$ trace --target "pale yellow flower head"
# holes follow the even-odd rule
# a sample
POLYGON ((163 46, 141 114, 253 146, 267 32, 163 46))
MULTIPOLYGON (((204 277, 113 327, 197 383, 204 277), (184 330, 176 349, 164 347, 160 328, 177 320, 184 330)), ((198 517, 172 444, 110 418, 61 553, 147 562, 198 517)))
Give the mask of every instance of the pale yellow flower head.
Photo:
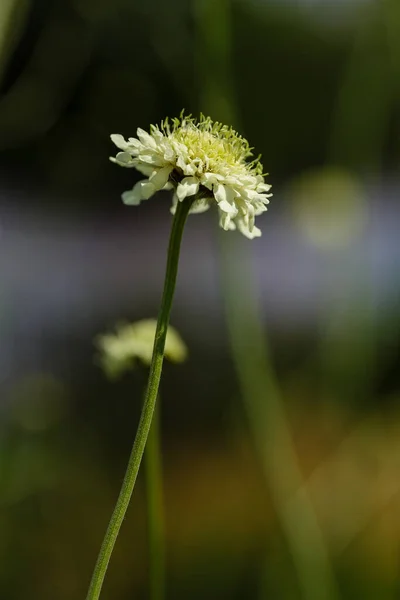
MULTIPOLYGON (((107 376, 114 377, 121 375, 125 371, 131 369, 138 360, 148 367, 151 361, 156 329, 156 319, 147 319, 133 323, 119 324, 116 328, 116 332, 100 335, 96 338, 95 343, 99 351, 99 361, 107 376)), ((188 353, 187 347, 178 333, 173 327, 169 325, 167 333, 164 354, 166 358, 175 363, 183 362, 186 358, 188 353)))
POLYGON ((127 142, 120 134, 113 134, 111 138, 115 145, 121 150, 112 161, 124 167, 134 167, 147 177, 135 185, 132 190, 126 192, 121 196, 125 204, 137 205, 143 200, 149 199, 155 192, 164 189, 174 189, 172 213, 178 203, 187 197, 196 195, 196 199, 191 209, 192 213, 205 212, 212 204, 218 208, 220 225, 224 230, 233 230, 237 229, 250 239, 261 235, 261 230, 254 226, 255 217, 267 210, 270 185, 265 183, 262 165, 259 158, 249 161, 252 151, 248 142, 233 129, 202 115, 197 120, 182 113, 181 118, 175 118, 171 122, 167 119, 159 125, 150 125, 150 133, 138 128, 136 138, 129 138, 127 142))

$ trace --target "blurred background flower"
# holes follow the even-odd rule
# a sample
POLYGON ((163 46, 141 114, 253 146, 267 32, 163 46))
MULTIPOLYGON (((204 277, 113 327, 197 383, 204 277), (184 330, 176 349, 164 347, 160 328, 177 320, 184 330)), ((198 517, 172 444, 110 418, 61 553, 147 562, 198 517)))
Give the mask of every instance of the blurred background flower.
MULTIPOLYGON (((107 333, 96 336, 95 343, 99 351, 97 359, 107 376, 113 378, 120 375, 135 366, 138 361, 150 367, 157 324, 156 319, 144 319, 133 323, 117 324, 115 333, 107 333)), ((188 351, 180 335, 173 327, 169 325, 167 333, 164 351, 165 358, 173 362, 182 362, 186 359, 188 351)))
MULTIPOLYGON (((274 494, 254 448, 227 333, 232 326, 221 302, 239 301, 238 327, 247 323, 248 302, 240 302, 252 276, 260 309, 256 340, 252 327, 238 337, 241 354, 253 360, 253 391, 262 407, 271 409, 271 392, 264 387, 265 364, 273 372, 302 479, 291 495, 308 493, 342 599, 395 599, 399 593, 399 405, 400 247, 398 242, 400 135, 400 6, 397 0, 354 0, 350 2, 246 0, 204 0, 134 3, 129 0, 3 0, 0 4, 0 382, 0 596, 8 600, 76 600, 84 598, 95 557, 124 472, 142 401, 142 383, 133 372, 109 384, 93 361, 93 337, 119 321, 135 321, 158 312, 169 227, 171 198, 166 191, 132 212, 121 203, 120 190, 131 188, 141 177, 132 170, 116 169, 107 158, 114 151, 108 135, 115 130, 126 136, 171 114, 204 112, 237 128, 260 153, 275 196, 263 225, 263 237, 242 252, 238 233, 229 235, 234 266, 229 287, 223 282, 217 224, 209 213, 188 220, 172 320, 190 348, 190 358, 178 371, 165 364, 162 419, 167 529, 168 597, 202 599, 304 598, 274 494), (269 358, 259 364, 257 347, 268 338, 269 358)), ((104 588, 104 599, 147 598, 146 534, 143 483, 140 479, 104 588)), ((281 440, 261 411, 258 428, 277 457, 282 457, 281 440)), ((286 460, 276 458, 281 477, 291 480, 286 460)))

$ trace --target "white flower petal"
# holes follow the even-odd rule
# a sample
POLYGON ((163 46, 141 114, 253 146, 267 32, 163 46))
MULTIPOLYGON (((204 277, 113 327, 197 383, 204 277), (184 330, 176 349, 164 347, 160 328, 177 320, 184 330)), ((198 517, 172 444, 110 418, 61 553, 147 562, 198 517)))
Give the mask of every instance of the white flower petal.
POLYGON ((130 137, 129 139, 128 137, 128 144, 131 149, 133 148, 134 149, 138 151, 142 149, 143 149, 143 145, 140 141, 135 138, 130 137))
POLYGON ((190 214, 199 214, 207 211, 210 207, 211 202, 211 198, 201 198, 203 199, 196 200, 193 204, 190 210, 190 214))
POLYGON ((110 156, 110 160, 120 166, 131 168, 136 166, 135 163, 132 158, 128 153, 124 152, 118 152, 115 158, 110 156))
POLYGON ((272 194, 259 193, 255 190, 251 189, 247 189, 244 193, 245 197, 253 203, 257 201, 265 202, 267 205, 269 202, 268 198, 272 196, 272 194))
POLYGON ((151 135, 154 139, 157 145, 159 145, 164 141, 165 137, 161 131, 155 128, 153 128, 151 132, 151 135))
POLYGON ((241 182, 239 178, 237 177, 230 176, 226 177, 224 181, 225 185, 242 187, 241 186, 241 182))
POLYGON ((219 223, 222 228, 226 231, 230 229, 231 218, 229 214, 225 212, 221 211, 220 210, 219 216, 220 214, 220 218, 219 223))
POLYGON ((122 200, 124 204, 129 205, 139 205, 142 199, 143 199, 141 191, 141 183, 143 182, 138 182, 133 188, 132 190, 125 191, 122 195, 122 200))
POLYGON ((152 184, 148 180, 144 180, 139 182, 134 186, 132 190, 127 191, 122 194, 122 199, 124 203, 128 205, 139 205, 142 200, 151 198, 150 197, 154 194, 156 190, 152 184))
POLYGON ((139 160, 147 164, 151 164, 151 165, 160 167, 164 166, 164 162, 163 160, 157 153, 149 151, 145 151, 147 152, 140 153, 138 157, 139 160))
POLYGON ((130 206, 138 206, 140 203, 142 199, 140 195, 136 194, 133 190, 129 190, 122 193, 121 197, 124 204, 130 206))
POLYGON ((192 163, 189 163, 184 166, 183 171, 186 176, 194 176, 197 171, 197 170, 196 166, 192 163))
POLYGON ((150 178, 150 182, 154 185, 155 188, 159 190, 163 188, 167 184, 170 174, 173 170, 172 166, 167 166, 169 167, 164 167, 158 170, 154 171, 150 178))
POLYGON ((227 214, 222 211, 219 211, 219 225, 226 231, 231 231, 236 229, 236 225, 234 220, 231 220, 231 216, 227 214))
POLYGON ((222 202, 226 202, 229 204, 233 203, 236 196, 235 192, 233 190, 230 186, 226 186, 221 184, 217 184, 214 188, 214 195, 219 205, 222 202))
POLYGON ((177 195, 180 202, 187 197, 194 195, 198 192, 199 186, 199 180, 194 177, 186 177, 178 184, 177 189, 177 195))
POLYGON ((174 193, 172 200, 172 204, 170 210, 171 214, 173 214, 174 215, 176 211, 176 207, 177 207, 179 201, 176 193, 174 193))
POLYGON ((152 183, 148 181, 144 182, 141 182, 141 190, 142 198, 146 200, 150 198, 156 191, 158 191, 152 183))
POLYGON ((142 144, 151 149, 152 149, 156 150, 157 146, 155 139, 148 133, 144 130, 138 127, 137 131, 137 135, 142 144))
POLYGON ((145 163, 141 163, 137 161, 136 161, 131 165, 134 166, 141 173, 147 177, 150 177, 154 172, 154 167, 151 165, 145 163))
POLYGON ((217 184, 223 179, 222 175, 207 172, 202 175, 201 180, 201 184, 211 190, 212 186, 217 184))
MULTIPOLYGON (((268 192, 271 188, 272 186, 268 184, 264 183, 259 183, 257 186, 257 191, 260 192, 268 192)), ((272 194, 269 195, 272 196, 272 194)))
POLYGON ((171 146, 168 142, 166 142, 163 149, 164 151, 164 155, 163 153, 164 158, 167 162, 171 162, 175 160, 175 153, 172 147, 171 146))
POLYGON ((228 214, 232 217, 237 215, 238 211, 237 207, 232 203, 232 204, 227 201, 227 200, 222 200, 222 201, 218 203, 218 206, 221 211, 223 211, 228 214))
POLYGON ((178 155, 177 162, 177 166, 183 171, 185 171, 187 166, 187 164, 183 157, 180 155, 178 155))
POLYGON ((249 239, 253 239, 261 236, 261 231, 259 228, 255 227, 250 231, 250 230, 246 224, 240 219, 236 220, 236 222, 239 231, 249 239))
POLYGON ((264 212, 265 212, 269 209, 268 208, 264 203, 260 202, 256 202, 255 204, 254 202, 255 215, 258 216, 264 212))
POLYGON ((128 145, 125 139, 122 135, 118 134, 111 134, 110 139, 111 137, 112 142, 120 149, 125 151, 128 145))

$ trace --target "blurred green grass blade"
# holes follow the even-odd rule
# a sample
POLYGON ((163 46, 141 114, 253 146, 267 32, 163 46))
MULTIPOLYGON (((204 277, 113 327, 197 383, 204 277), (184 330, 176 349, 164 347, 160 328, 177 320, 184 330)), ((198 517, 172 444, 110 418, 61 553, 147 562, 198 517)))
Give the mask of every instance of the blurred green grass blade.
POLYGON ((5 71, 9 61, 22 33, 28 14, 30 6, 30 0, 1 0, 0 5, 0 86, 3 79, 5 71))
MULTIPOLYGON (((339 596, 326 545, 320 528, 303 482, 278 386, 271 364, 267 343, 264 334, 251 273, 251 257, 248 242, 222 233, 220 237, 221 271, 226 312, 232 352, 253 438, 270 490, 278 517, 292 555, 297 574, 302 597, 308 600, 337 600, 339 596)), ((267 598, 266 590, 261 590, 261 598, 267 598)))

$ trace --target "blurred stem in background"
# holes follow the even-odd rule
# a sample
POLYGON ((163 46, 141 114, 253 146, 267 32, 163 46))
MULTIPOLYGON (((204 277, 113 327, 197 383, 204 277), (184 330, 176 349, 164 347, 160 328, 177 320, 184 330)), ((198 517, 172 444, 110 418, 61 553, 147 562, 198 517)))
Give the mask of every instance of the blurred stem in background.
POLYGON ((366 4, 359 9, 349 55, 344 67, 333 111, 330 137, 328 145, 327 162, 336 165, 341 165, 360 174, 375 175, 380 173, 382 154, 390 118, 393 95, 392 82, 393 83, 391 53, 388 32, 386 25, 387 17, 384 9, 390 10, 388 2, 366 4))
POLYGON ((104 538, 95 567, 86 600, 97 600, 100 596, 104 579, 113 550, 133 492, 151 425, 159 388, 163 363, 165 345, 176 282, 181 244, 184 227, 191 207, 197 197, 191 196, 182 202, 178 202, 172 225, 169 243, 166 270, 163 293, 157 323, 152 359, 144 402, 137 431, 120 493, 104 538))
MULTIPOLYGON (((150 600, 162 600, 165 594, 164 539, 164 514, 161 445, 160 397, 158 397, 144 453, 145 463, 145 476, 147 503, 147 509, 149 582, 150 600)), ((113 381, 126 371, 133 369, 139 362, 150 368, 154 348, 157 323, 154 319, 143 319, 132 323, 118 323, 113 332, 109 332, 96 336, 94 341, 98 352, 96 356, 96 363, 103 368, 105 375, 113 381)), ((181 363, 186 359, 188 352, 187 347, 177 331, 170 325, 167 332, 163 354, 165 358, 175 363, 181 363)), ((149 371, 145 368, 144 373, 147 381, 149 377, 149 371)), ((143 406, 146 402, 146 389, 143 395, 143 406)))
MULTIPOLYGON (((263 323, 256 301, 253 281, 250 274, 252 262, 249 242, 231 234, 223 234, 219 235, 220 251, 220 268, 222 288, 226 309, 226 316, 232 352, 245 405, 249 425, 274 503, 275 509, 294 561, 302 596, 305 600, 333 600, 339 597, 326 546, 312 506, 304 488, 283 405, 271 364, 267 345, 263 332, 263 323)), ((212 111, 214 117, 238 126, 238 120, 235 115, 233 86, 231 80, 231 47, 232 33, 230 0, 222 0, 216 4, 213 0, 194 0, 198 41, 197 54, 199 72, 203 74, 201 111, 205 112, 212 111)), ((266 587, 262 582, 260 598, 270 597, 266 587)))
MULTIPOLYGON (((251 432, 264 470, 276 511, 296 568, 302 597, 307 600, 335 599, 339 597, 326 546, 299 469, 282 400, 273 370, 265 338, 251 274, 251 257, 249 247, 244 243, 239 245, 237 239, 229 238, 228 242, 221 243, 221 270, 227 320, 233 356, 241 388, 251 432), (240 277, 240 287, 236 284, 240 277)), ((268 598, 268 592, 263 588, 260 598, 268 598)))
POLYGON ((1 0, 0 5, 0 86, 9 60, 14 50, 17 45, 28 15, 30 4, 30 0, 1 0))
MULTIPOLYGON (((369 399, 377 364, 377 312, 374 306, 371 260, 357 240, 364 233, 371 211, 371 205, 366 197, 367 189, 364 182, 376 184, 381 171, 384 148, 390 123, 390 119, 396 100, 396 91, 393 86, 399 71, 399 43, 394 31, 399 31, 400 21, 400 7, 398 2, 389 0, 360 7, 351 49, 340 82, 332 118, 331 131, 326 162, 347 169, 350 175, 360 179, 360 203, 359 218, 349 239, 343 241, 339 235, 335 246, 325 249, 327 279, 324 283, 325 293, 321 323, 322 334, 318 360, 321 366, 322 385, 329 395, 334 391, 334 397, 349 406, 369 399)), ((343 206, 343 215, 338 209, 336 218, 348 227, 349 219, 346 213, 347 208, 351 219, 351 198, 348 207, 343 206)))
MULTIPOLYGON (((394 84, 393 106, 398 107, 400 96, 400 38, 399 34, 400 28, 400 3, 396 0, 382 0, 383 21, 383 25, 386 33, 389 50, 389 65, 391 70, 393 86, 394 84)), ((397 134, 400 133, 397 126, 397 134)))
POLYGON ((151 426, 145 450, 145 458, 147 507, 148 521, 149 557, 150 600, 163 600, 165 593, 165 563, 163 495, 161 442, 160 425, 160 398, 158 397, 157 405, 155 409, 151 426))

